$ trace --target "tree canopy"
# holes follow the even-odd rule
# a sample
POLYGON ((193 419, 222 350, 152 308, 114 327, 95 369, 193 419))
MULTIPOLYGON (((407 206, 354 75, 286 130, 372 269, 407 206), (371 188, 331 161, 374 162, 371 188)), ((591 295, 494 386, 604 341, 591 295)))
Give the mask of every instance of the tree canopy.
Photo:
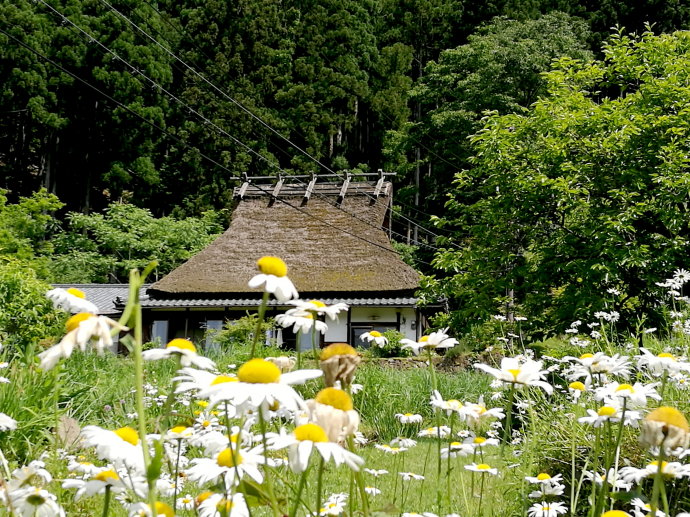
POLYGON ((456 176, 453 192, 438 226, 455 229, 460 250, 447 248, 436 256, 435 263, 450 275, 450 280, 438 285, 463 308, 458 315, 488 316, 508 300, 547 329, 561 328, 587 311, 613 309, 633 315, 652 314, 656 299, 655 283, 671 276, 675 268, 690 266, 690 219, 688 215, 690 196, 690 139, 690 32, 656 35, 648 32, 637 38, 619 32, 604 45, 604 60, 586 62, 565 57, 546 75, 546 95, 535 102, 527 113, 491 114, 483 120, 484 127, 472 139, 473 165, 456 176))

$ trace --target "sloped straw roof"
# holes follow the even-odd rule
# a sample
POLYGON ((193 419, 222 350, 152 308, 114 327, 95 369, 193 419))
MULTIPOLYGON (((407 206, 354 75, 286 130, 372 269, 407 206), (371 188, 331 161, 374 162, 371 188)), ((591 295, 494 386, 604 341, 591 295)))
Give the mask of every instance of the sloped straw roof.
POLYGON ((390 198, 384 195, 374 201, 353 183, 350 191, 343 199, 341 208, 334 206, 336 197, 318 195, 318 188, 306 204, 300 206, 301 197, 284 198, 289 204, 300 207, 300 211, 278 200, 270 201, 269 195, 242 199, 234 211, 229 229, 206 248, 152 286, 149 293, 157 297, 180 295, 258 292, 246 286, 249 279, 257 273, 255 262, 262 256, 273 255, 282 258, 288 265, 288 275, 300 292, 309 293, 357 292, 361 293, 410 292, 418 287, 418 276, 414 269, 404 263, 392 249, 387 233, 379 228, 383 225, 390 198))

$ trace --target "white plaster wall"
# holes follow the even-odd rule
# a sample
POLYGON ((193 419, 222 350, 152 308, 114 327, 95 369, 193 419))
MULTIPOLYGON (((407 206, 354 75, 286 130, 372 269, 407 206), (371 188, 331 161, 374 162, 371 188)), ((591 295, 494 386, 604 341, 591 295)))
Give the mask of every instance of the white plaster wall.
POLYGON ((328 327, 328 330, 323 338, 327 342, 348 342, 347 313, 341 313, 339 321, 333 321, 328 318, 325 321, 328 327))

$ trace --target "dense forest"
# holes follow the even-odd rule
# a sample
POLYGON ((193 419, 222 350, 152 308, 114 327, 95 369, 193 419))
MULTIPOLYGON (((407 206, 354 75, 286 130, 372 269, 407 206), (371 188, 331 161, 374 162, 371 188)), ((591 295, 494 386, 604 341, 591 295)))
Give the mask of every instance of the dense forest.
MULTIPOLYGON (((557 89, 554 73, 567 74, 578 88, 588 64, 610 61, 615 42, 628 34, 665 34, 690 26, 690 5, 670 0, 622 1, 498 0, 486 3, 455 0, 228 0, 143 0, 0 0, 0 123, 1 255, 28 259, 39 276, 50 281, 116 281, 124 278, 127 268, 168 243, 154 218, 176 227, 170 233, 181 253, 166 264, 172 268, 223 228, 221 211, 232 206, 231 193, 244 173, 256 175, 363 172, 381 169, 396 173, 397 232, 412 244, 417 267, 429 274, 429 292, 439 293, 476 315, 486 315, 510 292, 512 305, 530 298, 520 291, 529 270, 525 257, 536 256, 515 234, 506 206, 490 206, 515 238, 491 242, 486 231, 496 221, 481 218, 492 188, 497 193, 516 164, 523 167, 549 157, 528 157, 513 143, 488 139, 489 127, 515 115, 508 128, 522 128, 526 114, 557 89), (153 237, 126 244, 129 220, 142 221, 153 237), (490 248, 509 252, 479 273, 471 270, 474 263, 490 264, 490 248), (447 290, 475 289, 470 300, 447 290), (184 241, 183 234, 194 235, 195 242, 184 241), (454 282, 437 283, 450 275, 454 282)), ((624 95, 627 80, 599 79, 595 102, 624 95)), ((588 275, 587 270, 566 272, 602 285, 604 274, 588 275)), ((543 219, 521 221, 517 233, 538 227, 543 219)), ((511 199, 512 207, 551 200, 511 199)), ((543 264, 543 275, 567 275, 543 264)), ((555 263, 564 262, 550 243, 555 263)), ((548 306, 543 295, 534 311, 548 306)), ((544 293, 555 287, 542 279, 544 293)), ((582 231, 578 247, 590 237, 582 231)))

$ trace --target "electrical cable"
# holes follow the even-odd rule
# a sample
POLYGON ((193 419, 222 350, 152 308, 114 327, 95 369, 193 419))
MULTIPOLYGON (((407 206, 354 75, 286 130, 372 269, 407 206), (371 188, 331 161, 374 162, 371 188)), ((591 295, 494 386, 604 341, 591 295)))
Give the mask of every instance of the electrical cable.
MULTIPOLYGON (((21 46, 35 55, 81 83, 95 91, 119 107, 125 110, 129 113, 137 117, 147 124, 156 129, 177 142, 187 148, 191 148, 191 146, 166 130, 155 124, 114 98, 67 69, 24 42, 20 40, 4 29, 0 26, 0 32, 17 43, 21 46)), ((281 198, 277 198, 276 200, 323 224, 341 232, 349 235, 397 256, 398 252, 393 249, 367 239, 355 233, 332 224, 281 198)), ((211 158, 200 152, 200 156, 232 174, 232 172, 224 166, 211 158)), ((271 194, 270 191, 255 184, 256 188, 267 194, 271 194)), ((417 262, 433 267, 433 265, 425 261, 417 260, 417 262)))

